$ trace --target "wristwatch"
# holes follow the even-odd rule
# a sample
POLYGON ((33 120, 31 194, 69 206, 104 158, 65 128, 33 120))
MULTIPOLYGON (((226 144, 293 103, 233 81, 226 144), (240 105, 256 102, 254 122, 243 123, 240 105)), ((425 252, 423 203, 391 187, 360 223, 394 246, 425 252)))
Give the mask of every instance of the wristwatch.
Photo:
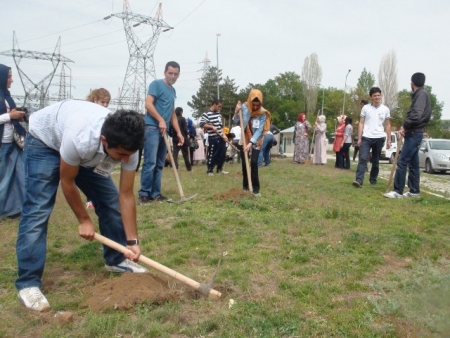
POLYGON ((137 239, 133 239, 131 240, 127 240, 126 243, 128 246, 139 245, 139 240, 137 239))

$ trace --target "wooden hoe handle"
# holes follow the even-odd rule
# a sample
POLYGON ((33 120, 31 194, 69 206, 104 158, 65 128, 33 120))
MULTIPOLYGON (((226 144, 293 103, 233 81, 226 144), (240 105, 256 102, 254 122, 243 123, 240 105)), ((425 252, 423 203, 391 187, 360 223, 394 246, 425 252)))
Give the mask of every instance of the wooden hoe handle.
MULTIPOLYGON (((141 254, 139 258, 139 261, 171 277, 184 284, 189 286, 194 289, 199 291, 204 294, 212 298, 221 298, 221 293, 213 289, 209 286, 198 282, 187 277, 159 263, 148 258, 141 254)), ((94 238, 98 241, 105 245, 114 249, 124 254, 131 251, 124 246, 101 235, 95 232, 94 238)))

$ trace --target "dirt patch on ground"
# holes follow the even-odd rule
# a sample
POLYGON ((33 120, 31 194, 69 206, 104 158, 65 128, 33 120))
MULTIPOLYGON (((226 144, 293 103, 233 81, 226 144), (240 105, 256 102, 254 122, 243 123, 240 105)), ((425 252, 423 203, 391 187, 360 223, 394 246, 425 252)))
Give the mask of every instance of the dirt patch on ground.
MULTIPOLYGON (((92 296, 81 305, 91 307, 93 311, 97 312, 105 310, 125 309, 129 309, 136 305, 141 303, 160 304, 169 301, 178 299, 187 294, 186 289, 168 278, 155 275, 149 273, 141 274, 133 274, 127 272, 117 278, 105 280, 95 285, 91 291, 92 296)), ((190 297, 194 297, 194 293, 190 292, 190 297)))
POLYGON ((213 195, 213 200, 221 201, 228 200, 238 201, 239 200, 246 197, 253 197, 251 193, 247 191, 245 191, 241 189, 233 188, 228 191, 218 194, 213 195))
MULTIPOLYGON (((82 306, 91 308, 94 312, 100 312, 106 310, 126 310, 131 308, 138 304, 144 303, 149 304, 162 304, 169 301, 176 301, 188 299, 198 299, 205 296, 198 291, 191 288, 166 276, 160 276, 149 273, 137 274, 127 272, 116 278, 104 280, 93 286, 89 293, 93 295, 83 303, 82 306)), ((217 286, 213 286, 214 289, 222 293, 222 300, 227 295, 233 291, 229 288, 217 286)))

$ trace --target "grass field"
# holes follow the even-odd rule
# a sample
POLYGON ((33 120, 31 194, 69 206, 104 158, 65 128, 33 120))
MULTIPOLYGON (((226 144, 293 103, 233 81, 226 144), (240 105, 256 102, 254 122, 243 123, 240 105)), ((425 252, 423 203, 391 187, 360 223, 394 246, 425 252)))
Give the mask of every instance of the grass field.
MULTIPOLYGON (((180 176, 186 197, 198 192, 197 198, 181 204, 158 203, 138 207, 138 226, 143 254, 200 282, 207 283, 214 273, 221 252, 226 250, 214 287, 223 292, 222 299, 217 301, 203 298, 183 297, 160 304, 142 303, 129 310, 106 311, 99 313, 80 306, 89 296, 90 287, 103 280, 117 277, 104 272, 101 245, 96 242, 86 242, 77 235, 77 223, 60 192, 49 226, 47 259, 43 290, 52 305, 51 313, 43 314, 26 311, 18 301, 14 283, 17 272, 15 253, 17 221, 4 221, 0 226, 2 264, 0 268, 0 337, 450 337, 450 252, 450 201, 425 194, 416 199, 389 200, 383 197, 386 182, 380 180, 377 186, 365 185, 363 189, 355 189, 351 184, 354 178, 355 165, 348 171, 333 169, 330 159, 327 166, 293 165, 289 159, 275 159, 270 166, 260 169, 262 198, 220 195, 241 186, 242 177, 239 164, 227 165, 226 169, 231 174, 208 177, 204 166, 197 166, 188 174, 181 163, 180 176), (75 314, 73 322, 62 324, 51 319, 57 311, 70 311, 75 314), (230 298, 236 303, 229 308, 230 298)), ((171 169, 164 168, 163 193, 179 201, 178 189, 171 169)), ((136 192, 140 186, 136 178, 136 192)))

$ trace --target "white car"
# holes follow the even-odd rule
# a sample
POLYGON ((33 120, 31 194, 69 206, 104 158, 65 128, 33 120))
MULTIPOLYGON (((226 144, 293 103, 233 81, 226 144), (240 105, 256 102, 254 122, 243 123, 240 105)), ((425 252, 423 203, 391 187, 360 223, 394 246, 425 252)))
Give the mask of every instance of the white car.
POLYGON ((437 171, 443 172, 450 171, 450 140, 446 139, 424 139, 421 144, 419 150, 419 165, 421 168, 425 168, 425 172, 429 173, 433 173, 437 171))

